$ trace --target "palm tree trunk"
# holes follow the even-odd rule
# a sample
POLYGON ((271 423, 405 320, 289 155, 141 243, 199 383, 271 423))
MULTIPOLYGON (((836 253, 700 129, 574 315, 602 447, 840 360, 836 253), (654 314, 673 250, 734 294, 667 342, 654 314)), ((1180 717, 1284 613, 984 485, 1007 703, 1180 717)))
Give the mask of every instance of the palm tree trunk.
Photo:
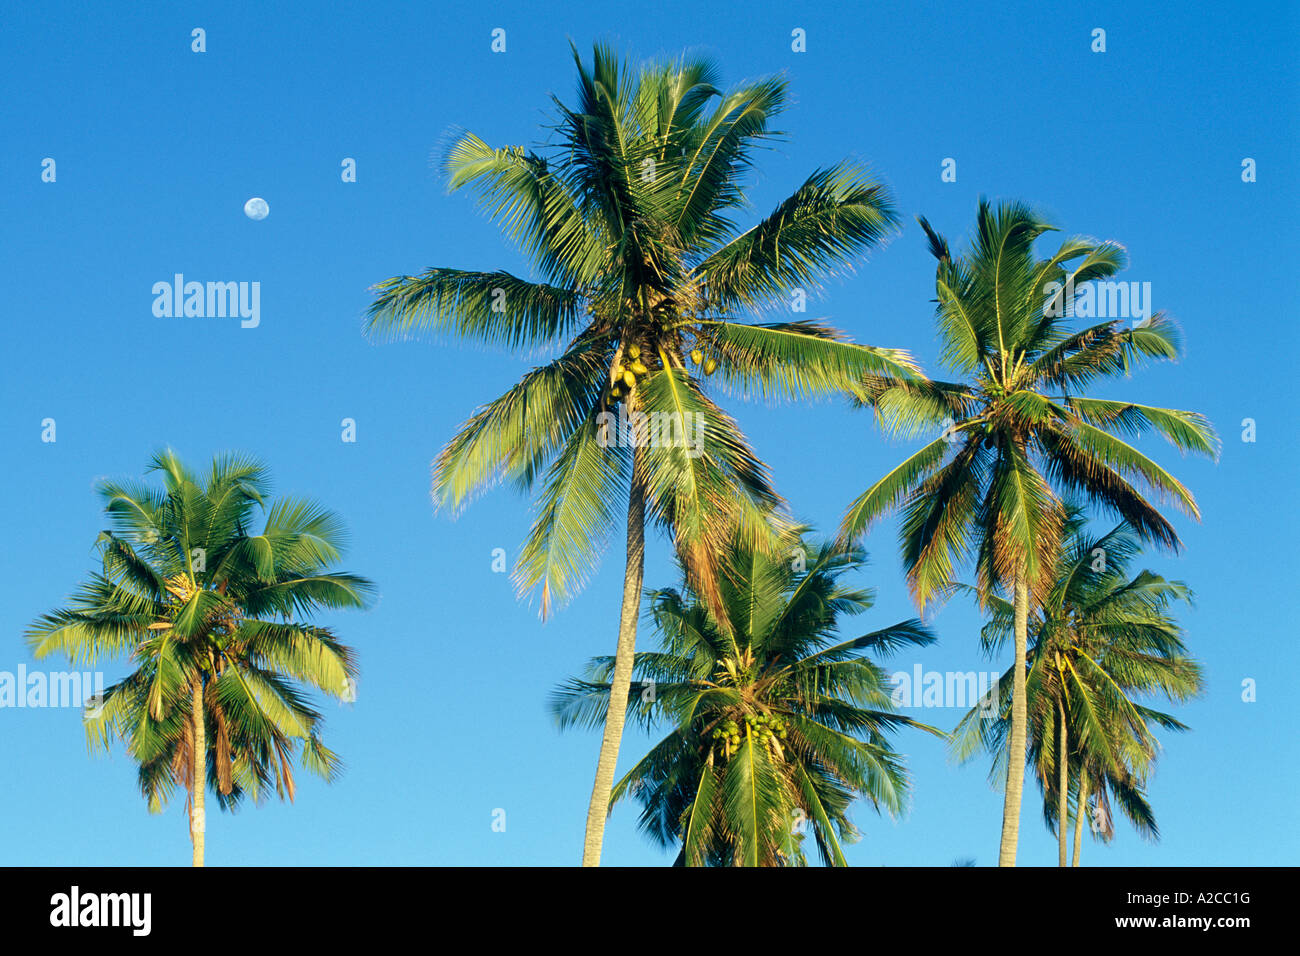
POLYGON ((1068 810, 1068 733, 1066 725, 1066 711, 1063 699, 1058 701, 1059 731, 1058 756, 1058 866, 1063 868, 1068 866, 1067 850, 1068 810))
POLYGON ((1087 812, 1088 778, 1081 766, 1079 792, 1077 800, 1074 834, 1072 867, 1079 867, 1080 861, 1083 822, 1087 812))
POLYGON ((190 830, 193 848, 192 866, 204 867, 205 836, 206 744, 202 676, 196 676, 191 686, 192 755, 192 780, 190 830))
POLYGON ((627 554, 619 632, 609 702, 595 779, 587 817, 582 866, 599 866, 610 797, 624 725, 633 665, 644 569, 644 491, 640 483, 639 450, 633 453, 633 472, 629 497, 627 528, 627 554))
POLYGON ((1008 759, 1008 773, 1005 791, 1004 810, 999 857, 999 866, 1015 867, 1022 796, 1025 771, 1027 730, 1026 676, 1028 613, 1028 587, 1022 570, 1017 575, 1014 587, 1014 625, 1015 659, 1013 672, 1012 707, 1008 759))

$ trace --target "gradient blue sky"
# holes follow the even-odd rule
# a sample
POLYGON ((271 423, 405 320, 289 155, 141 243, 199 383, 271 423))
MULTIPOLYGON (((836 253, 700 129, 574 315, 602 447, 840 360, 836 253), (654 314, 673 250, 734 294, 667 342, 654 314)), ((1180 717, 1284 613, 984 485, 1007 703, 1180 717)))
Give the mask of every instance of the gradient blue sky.
MULTIPOLYGON (((1150 789, 1165 837, 1146 845, 1123 823, 1112 847, 1089 846, 1085 863, 1120 865, 1279 864, 1294 862, 1295 652, 1295 315, 1291 297, 1297 254, 1297 20, 1295 4, 869 4, 665 3, 366 4, 299 13, 252 4, 42 4, 8 10, 0 27, 0 225, 7 324, 0 489, 9 516, 0 577, 0 671, 35 666, 20 637, 32 617, 62 602, 93 564, 92 542, 103 523, 91 485, 98 476, 138 476, 154 449, 169 443, 196 464, 227 448, 263 455, 281 491, 311 494, 344 514, 354 535, 346 567, 377 580, 383 596, 373 610, 329 619, 362 655, 356 705, 328 704, 327 740, 350 765, 333 787, 304 776, 296 802, 209 816, 209 864, 575 864, 599 738, 592 732, 557 733, 544 707, 551 687, 614 644, 621 566, 614 549, 586 593, 545 625, 490 565, 493 547, 516 553, 529 503, 499 489, 455 521, 431 510, 428 462, 474 406, 497 395, 540 358, 452 344, 368 345, 359 332, 373 282, 435 265, 522 270, 525 264, 465 195, 448 196, 429 162, 450 127, 466 126, 494 144, 538 141, 552 91, 568 98, 574 83, 567 38, 586 48, 598 37, 642 58, 698 49, 716 57, 728 82, 785 70, 793 86, 786 141, 763 159, 750 195, 761 215, 815 168, 850 155, 866 161, 895 191, 905 230, 809 308, 868 343, 909 348, 937 373, 932 319, 933 265, 913 216, 923 214, 956 241, 970 231, 978 195, 1030 200, 1066 230, 1122 241, 1132 257, 1126 279, 1151 282, 1155 303, 1184 326, 1186 359, 1096 391, 1208 414, 1225 441, 1217 466, 1144 442, 1198 494, 1204 523, 1175 518, 1186 553, 1150 557, 1151 568, 1190 582, 1199 599, 1184 621, 1208 673, 1208 694, 1179 712, 1195 731, 1170 740, 1150 789), (155 319, 150 286, 179 272, 192 279, 260 281, 262 326, 243 331, 235 320, 155 319), (251 195, 268 199, 271 217, 253 223, 240 210, 251 195), (507 29, 508 53, 489 52, 492 28, 507 29), (358 160, 358 183, 340 182, 342 158, 358 160), (190 29, 207 29, 207 53, 190 52, 190 29), (958 182, 940 182, 942 158, 957 158, 958 182), (808 53, 790 52, 792 28, 807 30, 808 53), (1107 53, 1090 52, 1092 28, 1107 29, 1107 53), (40 182, 42 158, 57 159, 57 183, 40 182), (342 418, 357 420, 358 442, 340 442, 342 418), (1258 182, 1241 182, 1242 158, 1258 161, 1258 182), (1242 679, 1258 681, 1257 703, 1241 702, 1242 679), (45 417, 57 419, 57 443, 40 442, 45 417), (492 809, 507 810, 507 832, 491 831, 492 809), (1257 421, 1258 441, 1240 440, 1245 417, 1257 421)), ((0 864, 182 864, 189 856, 183 799, 158 818, 147 815, 126 756, 87 758, 77 711, 0 709, 0 864)), ((830 529, 849 501, 910 447, 881 438, 868 416, 839 407, 732 405, 800 517, 830 529)), ((986 763, 950 766, 938 741, 901 737, 916 783, 910 814, 898 823, 858 809, 864 839, 848 852, 853 865, 946 865, 958 857, 995 862, 1002 799, 986 782, 986 763)), ((889 662, 902 670, 992 670, 976 651, 977 614, 955 603, 933 617, 940 644, 889 662)), ((865 629, 912 616, 890 520, 868 538, 879 601, 865 629)), ((633 805, 615 810, 605 847, 608 864, 664 864, 672 859, 640 837, 633 805)), ((1055 862, 1031 783, 1023 816, 1022 865, 1055 862)), ((665 543, 654 542, 646 584, 672 581, 665 543)), ((917 710, 921 719, 951 727, 960 711, 917 710)), ((628 732, 623 767, 646 742, 628 732)))

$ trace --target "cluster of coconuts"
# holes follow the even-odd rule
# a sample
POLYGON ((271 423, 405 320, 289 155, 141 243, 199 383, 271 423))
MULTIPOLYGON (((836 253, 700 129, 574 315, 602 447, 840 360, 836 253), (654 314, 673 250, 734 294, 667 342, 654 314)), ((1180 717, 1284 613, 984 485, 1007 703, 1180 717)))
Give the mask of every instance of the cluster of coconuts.
MULTIPOLYGON (((749 736, 757 738, 761 742, 767 743, 785 739, 787 735, 787 725, 784 719, 778 715, 746 714, 744 720, 749 736)), ((742 737, 739 723, 733 719, 728 719, 714 729, 711 735, 713 739, 721 741, 727 757, 739 749, 742 737)))
POLYGON ((699 365, 703 362, 702 369, 705 375, 712 375, 717 368, 718 364, 716 360, 712 357, 706 359, 701 349, 695 347, 690 354, 690 358, 694 364, 699 365))
MULTIPOLYGON (((650 369, 640 360, 642 352, 640 345, 633 343, 626 347, 624 361, 614 369, 613 382, 608 395, 610 402, 618 401, 622 396, 631 392, 640 378, 647 374, 650 369)), ((705 375, 712 375, 718 367, 718 362, 711 356, 706 358, 702 350, 696 347, 689 353, 693 364, 702 366, 702 370, 705 375)))
POLYGON ((625 361, 615 368, 614 383, 610 390, 609 397, 611 401, 616 401, 626 393, 630 393, 640 377, 646 375, 650 369, 640 360, 642 351, 639 345, 633 343, 628 346, 625 353, 625 361))

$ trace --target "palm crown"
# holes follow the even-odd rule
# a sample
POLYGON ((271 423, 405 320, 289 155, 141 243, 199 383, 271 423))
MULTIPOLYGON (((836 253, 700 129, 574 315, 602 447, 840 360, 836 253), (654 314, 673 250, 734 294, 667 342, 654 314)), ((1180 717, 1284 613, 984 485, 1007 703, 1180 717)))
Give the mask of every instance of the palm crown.
MULTIPOLYGON (((648 727, 666 720, 674 727, 614 788, 614 801, 633 795, 642 803, 641 828, 662 846, 681 846, 679 862, 688 865, 803 865, 803 820, 827 864, 845 865, 841 844, 858 836, 847 812, 858 796, 893 814, 903 810, 908 790, 907 772, 888 737, 900 727, 927 727, 895 712, 888 675, 864 654, 932 642, 933 636, 913 619, 847 641, 836 639, 841 618, 871 608, 871 591, 846 586, 840 579, 864 565, 864 554, 824 544, 808 553, 805 567, 739 546, 727 555, 721 590, 727 621, 720 622, 706 603, 689 589, 652 592, 650 612, 664 642, 663 652, 638 654, 627 704, 648 727)), ((610 697, 611 658, 597 658, 585 679, 571 681, 555 693, 552 705, 562 726, 601 722, 610 697)))
POLYGON ((97 539, 103 568, 82 585, 66 607, 41 616, 27 631, 27 640, 38 659, 57 652, 90 666, 104 658, 130 657, 135 670, 110 687, 85 720, 90 746, 107 749, 113 737, 122 737, 139 768, 140 785, 151 810, 159 811, 179 783, 201 810, 204 785, 212 788, 222 808, 234 807, 246 794, 258 799, 269 785, 292 798, 295 788, 291 760, 300 749, 303 766, 328 778, 341 767, 338 758, 319 739, 321 716, 293 683, 298 680, 334 697, 348 697, 356 671, 355 654, 328 629, 301 620, 320 608, 364 607, 373 585, 357 575, 329 569, 339 557, 345 531, 336 515, 305 499, 282 498, 267 506, 267 469, 255 460, 233 456, 218 457, 205 477, 191 472, 172 451, 155 455, 150 467, 164 478, 162 490, 141 482, 105 481, 98 485, 110 526, 97 539), (258 509, 267 509, 260 534, 253 530, 258 509))
POLYGON ((903 504, 903 551, 913 591, 922 603, 941 593, 954 576, 954 562, 973 555, 983 594, 1011 585, 1018 569, 1035 591, 1050 579, 1064 514, 1055 489, 1081 494, 1122 517, 1142 539, 1176 547, 1178 534, 1146 496, 1170 502, 1191 516, 1200 517, 1193 495, 1162 467, 1119 436, 1155 431, 1185 452, 1217 455, 1218 441, 1208 421, 1198 413, 1078 394, 1099 379, 1129 374, 1143 359, 1177 359, 1180 345, 1175 326, 1161 312, 1132 329, 1116 318, 1075 331, 1068 324, 1085 283, 1116 274, 1126 262, 1120 245, 1075 236, 1044 260, 1033 255, 1033 241, 1053 228, 1023 205, 1008 203, 995 208, 981 200, 973 249, 965 258, 952 255, 947 242, 920 219, 938 263, 936 318, 944 365, 971 380, 965 384, 876 382, 872 388, 878 414, 896 430, 915 433, 927 427, 947 426, 943 432, 856 499, 844 518, 844 535, 854 537, 884 511, 903 504))
POLYGON ((537 518, 519 559, 516 578, 525 591, 540 584, 543 614, 553 599, 566 600, 584 580, 635 471, 650 514, 675 537, 706 585, 729 526, 765 537, 776 496, 765 469, 734 421, 708 397, 689 360, 745 393, 792 396, 846 394, 864 397, 863 378, 913 377, 915 365, 902 351, 851 344, 833 329, 812 320, 745 325, 734 318, 815 283, 882 239, 896 223, 888 192, 862 170, 847 163, 816 171, 768 216, 742 232, 730 217, 745 204, 741 186, 757 148, 776 135, 769 125, 786 103, 785 81, 769 78, 723 93, 713 66, 702 59, 632 70, 598 45, 589 69, 575 54, 579 77, 577 105, 555 102, 558 116, 551 145, 535 152, 524 147, 491 148, 472 133, 458 136, 445 159, 450 188, 478 187, 486 208, 530 256, 544 281, 532 282, 507 273, 438 268, 381 282, 367 324, 372 336, 443 332, 520 347, 566 343, 557 359, 528 373, 516 386, 473 416, 437 458, 434 500, 457 509, 478 490, 503 477, 527 489, 545 472, 537 518), (601 415, 621 404, 630 412, 664 415, 702 429, 702 454, 689 454, 681 444, 632 447, 603 440, 601 415))

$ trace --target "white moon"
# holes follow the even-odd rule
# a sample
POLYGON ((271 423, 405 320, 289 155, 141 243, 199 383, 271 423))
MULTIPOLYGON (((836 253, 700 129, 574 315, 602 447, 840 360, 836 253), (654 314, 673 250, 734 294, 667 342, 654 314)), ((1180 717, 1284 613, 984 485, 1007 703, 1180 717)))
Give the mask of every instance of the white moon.
POLYGON ((255 197, 249 199, 244 205, 244 212, 248 218, 259 221, 265 219, 269 214, 269 205, 265 200, 259 197, 255 197))

